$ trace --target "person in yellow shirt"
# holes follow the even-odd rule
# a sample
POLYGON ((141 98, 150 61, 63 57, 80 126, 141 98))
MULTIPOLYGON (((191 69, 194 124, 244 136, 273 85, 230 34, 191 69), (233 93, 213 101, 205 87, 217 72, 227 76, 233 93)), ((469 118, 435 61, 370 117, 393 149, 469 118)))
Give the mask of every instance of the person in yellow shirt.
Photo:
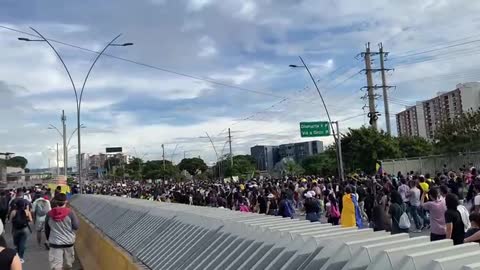
POLYGON ((341 223, 342 227, 355 227, 356 225, 355 206, 351 197, 352 196, 352 192, 351 187, 347 186, 345 189, 345 195, 343 195, 342 200, 343 206, 341 214, 341 223))
POLYGON ((425 198, 428 199, 429 185, 426 181, 425 177, 422 175, 420 175, 419 178, 419 185, 423 193, 424 195, 425 193, 425 198))

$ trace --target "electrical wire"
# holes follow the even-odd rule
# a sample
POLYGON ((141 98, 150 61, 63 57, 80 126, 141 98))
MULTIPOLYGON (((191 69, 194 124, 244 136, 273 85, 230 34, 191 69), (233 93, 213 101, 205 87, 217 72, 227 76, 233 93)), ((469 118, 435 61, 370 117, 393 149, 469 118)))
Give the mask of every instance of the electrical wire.
MULTIPOLYGON (((145 67, 176 75, 181 76, 192 79, 230 88, 266 96, 274 97, 281 99, 286 97, 278 95, 271 92, 260 91, 238 86, 233 85, 225 83, 211 79, 185 73, 161 67, 156 66, 133 60, 121 57, 106 53, 103 53, 103 56, 105 56, 119 60, 145 67)), ((99 54, 100 52, 72 44, 65 42, 48 38, 49 41, 67 46, 85 51, 87 52, 99 54)), ((12 28, 1 25, 0 24, 0 28, 31 36, 38 38, 41 38, 33 34, 12 28)))

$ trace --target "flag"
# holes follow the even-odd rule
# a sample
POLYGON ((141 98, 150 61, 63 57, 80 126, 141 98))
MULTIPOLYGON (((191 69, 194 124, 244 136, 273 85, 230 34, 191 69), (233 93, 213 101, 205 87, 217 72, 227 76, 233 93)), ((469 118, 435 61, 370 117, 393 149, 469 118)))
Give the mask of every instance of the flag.
POLYGON ((380 162, 378 162, 377 161, 376 166, 377 175, 383 175, 383 170, 382 166, 380 162))

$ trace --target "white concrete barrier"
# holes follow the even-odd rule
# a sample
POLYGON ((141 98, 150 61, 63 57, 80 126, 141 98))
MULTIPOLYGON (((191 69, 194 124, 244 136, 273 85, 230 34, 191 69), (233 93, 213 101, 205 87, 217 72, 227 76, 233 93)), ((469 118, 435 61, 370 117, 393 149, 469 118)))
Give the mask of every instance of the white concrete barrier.
POLYGON ((409 254, 405 256, 401 263, 402 267, 398 270, 422 270, 426 269, 429 265, 431 266, 432 261, 436 259, 462 253, 472 252, 478 250, 478 244, 474 243, 470 243, 444 248, 436 249, 432 249, 421 252, 414 254, 409 254))
POLYGON ((427 250, 444 248, 447 247, 451 247, 453 244, 452 240, 448 239, 449 240, 442 240, 438 241, 421 243, 412 245, 403 246, 395 248, 390 249, 386 249, 380 252, 380 253, 373 261, 366 270, 392 270, 400 268, 399 262, 408 254, 413 254, 417 252, 422 252, 427 250))
POLYGON ((71 202, 72 207, 99 230, 114 241, 140 263, 153 270, 249 270, 253 269, 262 270, 341 270, 409 270, 414 269, 431 270, 480 270, 480 249, 477 243, 452 246, 451 240, 429 242, 427 237, 409 238, 408 234, 391 235, 387 232, 374 232, 370 229, 346 228, 329 224, 312 223, 304 220, 295 220, 252 213, 242 213, 225 209, 162 203, 141 200, 91 195, 80 195, 74 197, 71 202))
POLYGON ((462 264, 469 263, 475 263, 479 261, 480 259, 480 250, 476 250, 478 251, 469 252, 452 256, 450 256, 433 260, 431 269, 434 270, 461 270, 462 266, 462 264))
POLYGON ((378 256, 380 252, 386 249, 402 246, 406 246, 425 243, 429 243, 429 237, 425 236, 420 237, 410 238, 404 239, 378 243, 370 244, 363 246, 356 252, 348 262, 341 270, 352 270, 363 267, 367 268, 374 260, 378 256))

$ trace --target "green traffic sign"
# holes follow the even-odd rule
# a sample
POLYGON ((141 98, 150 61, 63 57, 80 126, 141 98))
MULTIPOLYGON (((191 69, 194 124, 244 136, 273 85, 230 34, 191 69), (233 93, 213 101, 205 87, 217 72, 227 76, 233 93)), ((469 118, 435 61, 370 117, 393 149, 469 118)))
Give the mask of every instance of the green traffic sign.
POLYGON ((300 127, 301 137, 313 137, 330 136, 330 126, 329 122, 322 121, 318 121, 316 122, 300 122, 300 127))

